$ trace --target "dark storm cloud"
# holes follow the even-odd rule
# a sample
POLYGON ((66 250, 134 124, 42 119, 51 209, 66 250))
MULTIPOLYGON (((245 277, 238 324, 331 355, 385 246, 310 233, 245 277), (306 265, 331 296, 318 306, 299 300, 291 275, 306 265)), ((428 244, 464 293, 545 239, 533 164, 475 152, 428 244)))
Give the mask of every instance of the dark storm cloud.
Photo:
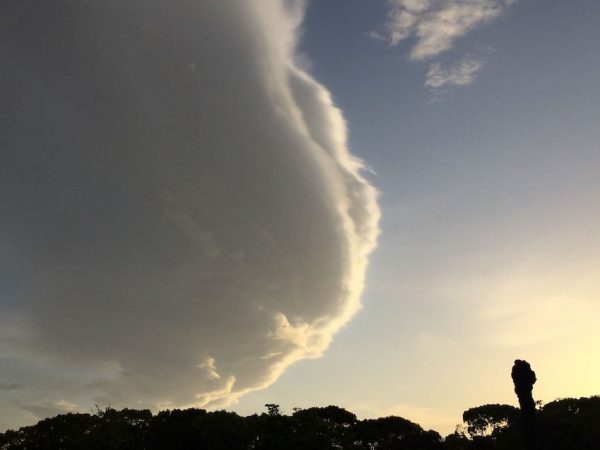
POLYGON ((0 294, 0 349, 12 358, 36 363, 38 381, 46 371, 68 368, 73 382, 53 385, 50 403, 24 408, 31 412, 101 400, 115 406, 139 401, 150 406, 229 404, 245 392, 271 384, 289 364, 301 358, 318 356, 328 345, 333 334, 358 308, 368 253, 374 248, 379 214, 373 188, 360 176, 361 164, 347 152, 345 122, 324 88, 294 65, 294 46, 301 13, 300 3, 275 1, 109 1, 97 2, 24 0, 0 4, 0 136, 2 148, 0 167, 0 264, 11 283, 0 294))

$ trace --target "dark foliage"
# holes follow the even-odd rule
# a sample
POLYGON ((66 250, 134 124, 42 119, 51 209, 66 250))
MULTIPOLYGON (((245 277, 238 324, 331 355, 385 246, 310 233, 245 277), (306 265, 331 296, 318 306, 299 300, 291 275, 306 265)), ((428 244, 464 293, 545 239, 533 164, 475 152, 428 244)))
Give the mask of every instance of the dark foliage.
MULTIPOLYGON (((120 411, 110 408, 91 414, 66 414, 43 420, 35 425, 0 434, 0 450, 185 450, 313 450, 340 449, 363 450, 523 450, 521 424, 518 408, 508 405, 485 405, 469 409, 463 413, 464 424, 444 439, 435 431, 425 431, 419 425, 400 417, 358 420, 354 414, 336 406, 297 409, 292 415, 282 415, 277 404, 269 404, 267 413, 245 417, 226 411, 209 412, 197 409, 163 411, 153 416, 150 411, 125 409, 120 411)), ((557 400, 547 404, 538 411, 540 448, 546 450, 600 450, 600 396, 586 398, 557 400)))
POLYGON ((514 363, 511 373, 521 412, 523 437, 525 444, 526 450, 539 450, 539 445, 538 428, 536 422, 536 404, 533 398, 533 387, 537 380, 536 375, 527 361, 517 359, 514 363))

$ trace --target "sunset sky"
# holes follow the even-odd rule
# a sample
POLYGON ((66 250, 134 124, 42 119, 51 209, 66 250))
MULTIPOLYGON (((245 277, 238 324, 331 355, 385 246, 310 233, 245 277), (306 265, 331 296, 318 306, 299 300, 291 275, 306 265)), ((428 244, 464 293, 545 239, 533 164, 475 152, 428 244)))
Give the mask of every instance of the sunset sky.
POLYGON ((540 400, 600 394, 600 17, 600 3, 593 0, 319 0, 182 0, 80 1, 16 0, 0 4, 0 430, 26 425, 55 414, 107 406, 160 409, 182 407, 226 408, 245 415, 264 411, 264 403, 278 403, 287 414, 295 407, 339 405, 364 418, 397 414, 445 434, 454 430, 466 408, 491 403, 517 404, 509 374, 514 359, 528 359, 538 376, 533 397, 540 400))

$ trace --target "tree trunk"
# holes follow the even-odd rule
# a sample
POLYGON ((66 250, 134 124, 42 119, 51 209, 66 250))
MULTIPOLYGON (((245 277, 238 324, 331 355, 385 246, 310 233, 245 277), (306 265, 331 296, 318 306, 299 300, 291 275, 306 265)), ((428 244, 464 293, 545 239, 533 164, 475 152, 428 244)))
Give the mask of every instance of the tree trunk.
POLYGON ((515 392, 518 398, 522 416, 523 429, 525 448, 528 450, 538 450, 537 440, 536 417, 536 413, 535 402, 532 395, 532 390, 536 380, 535 372, 531 369, 530 364, 523 360, 516 360, 512 369, 511 374, 515 388, 515 392))

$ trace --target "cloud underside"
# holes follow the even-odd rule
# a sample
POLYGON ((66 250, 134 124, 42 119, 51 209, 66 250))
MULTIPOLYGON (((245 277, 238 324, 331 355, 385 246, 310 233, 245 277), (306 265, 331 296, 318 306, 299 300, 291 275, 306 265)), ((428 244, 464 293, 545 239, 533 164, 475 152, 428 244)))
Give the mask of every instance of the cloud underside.
POLYGON ((390 0, 390 10, 388 14, 388 20, 382 32, 375 34, 379 37, 388 41, 390 45, 397 45, 407 39, 411 38, 415 40, 410 53, 410 57, 415 60, 425 60, 435 57, 451 48, 456 40, 460 38, 476 27, 492 20, 499 16, 505 8, 517 0, 390 0))
POLYGON ((169 3, 153 0, 42 3, 25 0, 0 6, 0 39, 7 44, 0 77, 3 100, 0 112, 11 119, 3 128, 3 160, 0 170, 2 264, 9 281, 0 298, 1 386, 16 386, 16 379, 25 380, 17 391, 27 411, 44 411, 65 404, 71 408, 100 404, 157 407, 229 405, 246 392, 270 385, 294 360, 321 355, 335 333, 357 311, 369 252, 375 244, 379 214, 375 191, 360 174, 362 164, 347 151, 345 122, 326 89, 294 64, 296 38, 303 4, 276 0, 236 2, 177 0, 169 3), (26 396, 44 398, 44 404, 32 406, 26 396))

